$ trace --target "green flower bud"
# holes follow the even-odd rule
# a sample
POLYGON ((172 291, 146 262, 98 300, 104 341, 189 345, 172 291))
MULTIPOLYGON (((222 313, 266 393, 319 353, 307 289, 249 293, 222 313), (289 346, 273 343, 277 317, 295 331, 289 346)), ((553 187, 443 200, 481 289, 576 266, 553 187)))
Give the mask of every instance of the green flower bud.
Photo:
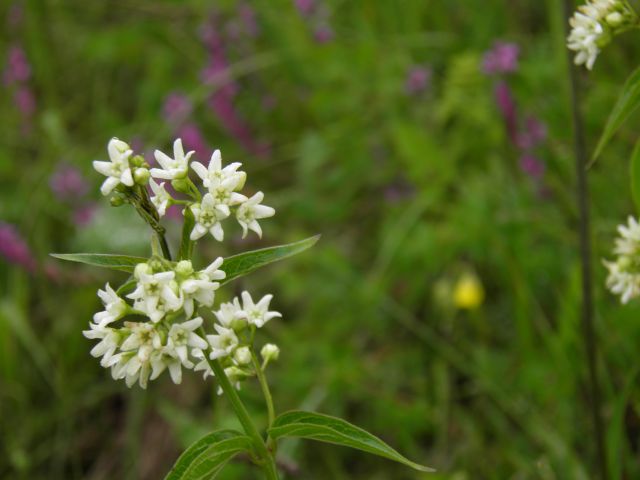
POLYGON ((116 194, 110 198, 110 202, 111 206, 116 207, 122 206, 126 202, 124 198, 120 195, 116 194))
POLYGON ((621 12, 612 12, 605 17, 605 20, 608 25, 613 28, 617 28, 625 22, 625 19, 621 12))
POLYGON ((269 344, 265 344, 261 350, 261 355, 264 361, 268 363, 268 362, 277 360, 279 356, 280 351, 278 347, 274 344, 267 343, 269 344))
POLYGON ((243 330, 247 327, 248 323, 247 319, 242 317, 240 318, 235 318, 230 322, 229 326, 237 333, 243 330))
POLYGON ((189 187, 188 179, 174 179, 171 183, 171 184, 176 191, 181 193, 188 194, 191 192, 191 191, 189 187))
POLYGON ((234 360, 240 365, 248 365, 251 361, 251 353, 248 347, 244 346, 237 349, 234 354, 234 360))
POLYGON ((136 168, 134 172, 134 181, 138 184, 143 186, 147 184, 150 177, 150 173, 148 169, 144 168, 136 168))
POLYGON ((188 277, 194 273, 194 270, 191 261, 187 260, 181 260, 176 266, 175 271, 177 275, 184 278, 184 277, 188 277))
POLYGON ((136 155, 130 158, 130 165, 133 167, 144 167, 146 163, 145 158, 140 155, 136 155))

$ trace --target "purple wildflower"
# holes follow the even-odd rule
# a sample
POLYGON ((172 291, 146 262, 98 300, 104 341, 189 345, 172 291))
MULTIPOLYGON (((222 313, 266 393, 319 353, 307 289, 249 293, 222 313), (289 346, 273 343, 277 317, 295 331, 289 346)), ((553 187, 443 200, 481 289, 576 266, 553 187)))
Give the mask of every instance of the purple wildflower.
POLYGON ((545 166, 543 162, 531 154, 530 153, 526 153, 521 156, 520 161, 520 166, 523 172, 533 178, 537 180, 541 179, 545 172, 545 166))
POLYGON ((295 7, 296 7, 301 15, 307 17, 313 14, 316 7, 316 0, 294 0, 295 7))
POLYGON ((21 86, 16 89, 13 96, 15 105, 24 117, 30 117, 35 112, 36 108, 36 100, 34 95, 30 88, 26 86, 21 86))
POLYGON ((58 199, 66 201, 75 200, 84 196, 89 189, 88 182, 77 168, 67 165, 63 165, 55 171, 50 178, 49 183, 51 189, 58 199))
POLYGON ((208 160, 210 156, 211 150, 204 139, 201 131, 197 125, 193 123, 186 123, 179 128, 177 132, 177 137, 182 139, 186 150, 192 150, 196 152, 195 156, 202 160, 208 160))
POLYGON ((328 43, 334 39, 334 32, 330 25, 325 22, 317 27, 314 31, 313 36, 317 43, 322 44, 328 43))
POLYGON ((526 118, 524 129, 517 135, 516 143, 518 147, 524 150, 529 150, 534 148, 546 139, 547 132, 545 124, 535 117, 530 116, 526 118))
POLYGON ((515 142, 517 131, 517 116, 516 105, 509 87, 506 82, 502 81, 496 84, 494 92, 497 105, 503 117, 509 137, 515 142))
POLYGON ((0 222, 0 256, 4 257, 7 262, 18 265, 31 272, 35 271, 37 264, 35 259, 29 247, 13 225, 4 222, 0 222))
POLYGON ((94 204, 87 204, 79 207, 74 210, 73 215, 73 221, 76 226, 81 227, 85 227, 90 224, 94 217, 98 207, 94 204))
POLYGON ((28 61, 25 53, 22 47, 13 45, 9 50, 4 75, 4 81, 7 86, 15 83, 24 83, 31 77, 31 67, 28 61))
POLYGON ((411 67, 407 75, 405 83, 405 90, 408 95, 415 95, 420 93, 428 87, 432 76, 432 71, 429 67, 415 66, 411 67))
POLYGON ((203 38, 209 49, 210 57, 208 66, 203 73, 203 81, 213 84, 217 87, 209 99, 209 105, 216 114, 224 129, 241 143, 245 149, 259 156, 264 156, 265 151, 254 139, 248 126, 235 107, 234 99, 240 87, 229 76, 229 66, 223 41, 218 31, 210 26, 204 29, 203 38))
POLYGON ((177 92, 171 92, 165 99, 163 107, 163 114, 165 119, 168 123, 177 124, 182 122, 188 116, 192 109, 192 105, 189 99, 184 94, 177 92))
POLYGON ((514 43, 496 42, 491 50, 485 53, 482 64, 483 72, 488 75, 492 75, 504 73, 510 73, 516 71, 518 68, 519 47, 514 43))

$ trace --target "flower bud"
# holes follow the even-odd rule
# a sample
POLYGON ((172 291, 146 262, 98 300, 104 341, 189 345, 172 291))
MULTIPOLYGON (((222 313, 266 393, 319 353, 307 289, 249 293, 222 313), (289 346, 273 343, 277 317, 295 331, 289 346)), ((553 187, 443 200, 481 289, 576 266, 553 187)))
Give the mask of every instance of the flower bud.
POLYGON ((605 20, 608 25, 613 28, 616 28, 622 25, 625 21, 625 19, 623 15, 619 12, 612 12, 605 17, 605 20))
POLYGON ((140 155, 136 155, 132 157, 131 157, 129 161, 131 166, 134 167, 144 167, 146 163, 144 158, 140 155))
POLYGON ((140 263, 135 266, 134 272, 134 276, 139 279, 142 274, 152 274, 153 270, 151 266, 147 263, 140 263))
POLYGON ((191 192, 187 179, 174 179, 171 183, 174 189, 178 192, 187 194, 191 192))
POLYGON ((194 270, 191 261, 187 260, 182 260, 177 263, 175 270, 176 274, 181 277, 188 277, 194 273, 194 270))
POLYGON ((251 353, 248 347, 244 346, 237 349, 234 354, 234 360, 240 365, 248 365, 251 361, 251 353))
POLYGON ((231 321, 229 325, 236 333, 241 331, 245 329, 247 327, 248 323, 247 319, 244 317, 239 317, 235 316, 231 321))
POLYGON ((110 202, 111 206, 115 207, 119 207, 123 205, 125 203, 125 199, 120 195, 115 194, 117 195, 113 195, 110 199, 110 202))
POLYGON ((134 172, 134 181, 138 184, 143 186, 147 184, 150 177, 150 173, 148 169, 144 168, 136 168, 134 172))
POLYGON ((264 361, 268 363, 268 362, 277 360, 279 356, 280 351, 278 347, 274 344, 267 343, 263 346, 261 350, 261 355, 264 361))

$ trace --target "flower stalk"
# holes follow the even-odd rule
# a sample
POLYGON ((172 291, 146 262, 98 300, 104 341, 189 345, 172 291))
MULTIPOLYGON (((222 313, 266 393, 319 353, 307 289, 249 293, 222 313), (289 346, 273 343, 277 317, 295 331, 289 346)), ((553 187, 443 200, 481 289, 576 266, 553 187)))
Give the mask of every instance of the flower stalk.
MULTIPOLYGON (((581 312, 584 343, 586 354, 592 423, 594 428, 597 465, 597 469, 602 480, 609 480, 607 458, 604 438, 605 434, 602 413, 601 396, 597 368, 598 349, 594 321, 593 281, 592 277, 590 225, 589 190, 587 178, 587 165, 588 159, 586 148, 585 132, 583 118, 580 108, 579 89, 579 81, 576 67, 572 65, 571 54, 568 50, 568 76, 571 98, 570 97, 574 139, 575 164, 577 181, 576 197, 579 213, 579 231, 580 255, 582 279, 582 301, 581 312)), ((572 14, 573 4, 572 0, 564 0, 565 27, 569 35, 568 21, 572 14)))

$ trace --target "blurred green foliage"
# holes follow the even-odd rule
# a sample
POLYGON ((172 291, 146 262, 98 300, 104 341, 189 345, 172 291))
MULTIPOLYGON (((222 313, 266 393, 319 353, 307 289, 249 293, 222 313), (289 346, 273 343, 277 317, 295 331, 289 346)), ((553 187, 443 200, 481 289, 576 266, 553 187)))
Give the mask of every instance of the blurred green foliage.
MULTIPOLYGON (((324 236, 314 250, 225 287, 227 297, 247 286, 258 294, 275 293, 274 307, 285 315, 266 330, 283 352, 270 374, 277 410, 304 408, 341 416, 373 432, 411 458, 439 469, 438 475, 416 474, 385 460, 314 443, 287 442, 280 451, 289 479, 593 479, 593 446, 579 318, 580 302, 572 146, 560 1, 326 0, 320 17, 304 18, 290 0, 262 2, 28 0, 0 5, 4 22, 0 58, 6 63, 11 46, 22 46, 33 71, 27 83, 36 99, 36 111, 27 118, 16 106, 10 85, 0 98, 0 220, 16 225, 41 265, 34 273, 0 262, 0 478, 59 479, 160 479, 184 447, 212 428, 236 425, 228 404, 210 395, 215 386, 192 374, 178 387, 163 379, 145 392, 115 383, 89 354, 90 343, 80 334, 100 304, 94 292, 107 281, 119 282, 125 277, 48 259, 49 252, 92 251, 146 255, 148 232, 132 211, 110 208, 98 192, 100 177, 91 170, 91 160, 106 157, 105 144, 113 135, 140 145, 145 152, 170 145, 176 130, 163 119, 163 101, 172 92, 184 92, 195 106, 190 116, 211 148, 221 148, 226 162, 241 161, 249 175, 249 189, 262 189, 279 214, 264 224, 265 237, 239 245, 239 228, 225 245, 203 240, 202 262, 245 249, 297 240, 320 232, 324 236), (494 99, 495 79, 481 73, 482 55, 497 40, 516 42, 521 48, 519 68, 508 80, 519 109, 545 121, 549 137, 537 153, 548 167, 540 182, 523 173, 494 99), (208 55, 200 33, 206 24, 224 33, 229 76, 238 87, 232 103, 256 142, 269 146, 267 155, 248 150, 208 102, 219 85, 201 82, 208 55), (93 186, 83 201, 98 207, 89 225, 74 225, 71 205, 56 198, 48 181, 61 164, 76 166, 93 186), (460 311, 451 302, 450 290, 460 276, 472 272, 481 282, 486 296, 480 308, 460 311), (413 65, 429 66, 434 74, 423 92, 408 94, 404 83, 413 65), (258 32, 230 35, 245 7, 253 8, 258 32), (313 39, 318 20, 332 28, 333 38, 324 43, 313 39)), ((612 479, 639 478, 640 417, 637 375, 640 334, 638 305, 621 306, 604 289, 604 272, 597 260, 609 254, 616 225, 632 212, 626 163, 636 133, 631 120, 589 173, 593 196, 598 341, 612 479)), ((591 149, 640 50, 633 33, 608 47, 584 82, 583 101, 591 149)), ((258 419, 266 416, 257 385, 247 384, 242 393, 258 419)), ((221 478, 254 478, 241 461, 225 471, 221 478)), ((180 232, 167 220, 174 244, 180 232)))

